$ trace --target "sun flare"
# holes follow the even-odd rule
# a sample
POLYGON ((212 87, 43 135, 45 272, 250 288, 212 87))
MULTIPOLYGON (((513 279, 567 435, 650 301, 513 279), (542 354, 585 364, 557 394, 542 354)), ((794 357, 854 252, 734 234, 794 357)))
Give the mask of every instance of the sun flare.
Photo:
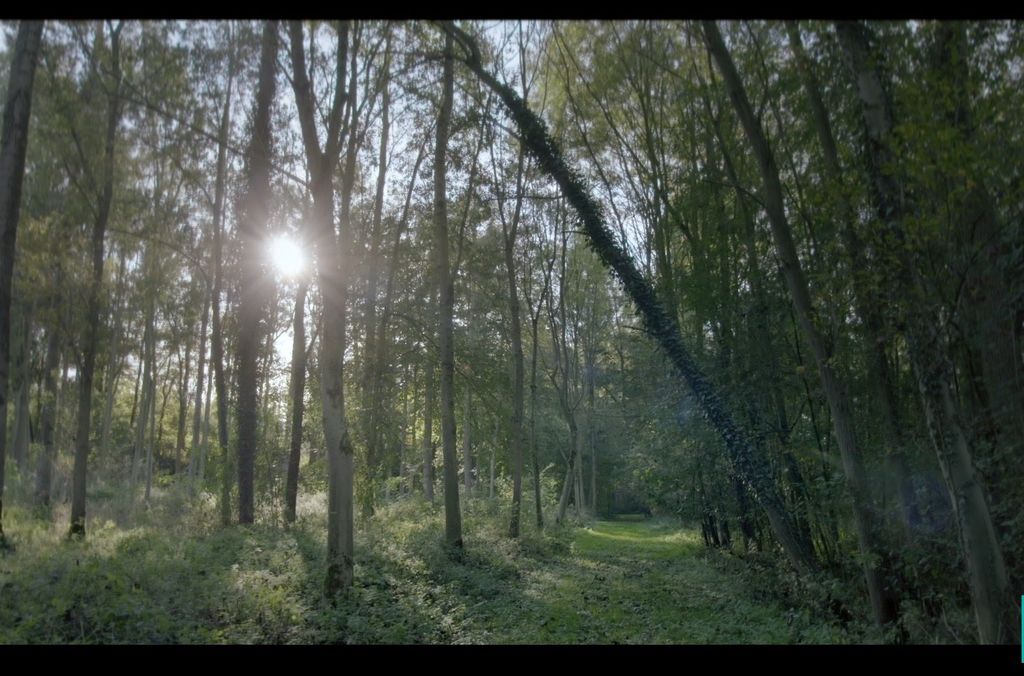
POLYGON ((273 266, 281 276, 288 278, 295 278, 303 272, 305 265, 305 257, 303 251, 295 240, 286 235, 278 235, 269 241, 267 253, 273 266))

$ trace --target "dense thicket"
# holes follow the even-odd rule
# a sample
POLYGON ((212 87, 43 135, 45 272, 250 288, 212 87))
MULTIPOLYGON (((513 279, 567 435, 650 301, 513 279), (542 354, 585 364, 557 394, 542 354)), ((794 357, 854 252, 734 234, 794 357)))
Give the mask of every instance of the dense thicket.
POLYGON ((1019 609, 1012 594, 1024 586, 1024 368, 1024 195, 1018 158, 1024 150, 1024 36, 1018 23, 722 22, 105 22, 7 23, 0 63, 0 97, 5 102, 0 161, 0 494, 81 538, 93 528, 89 500, 102 490, 120 494, 126 524, 164 495, 182 493, 188 511, 216 508, 222 521, 297 529, 319 509, 326 511, 325 588, 331 598, 354 583, 357 527, 391 515, 390 503, 421 500, 444 513, 448 556, 471 556, 477 505, 501 509, 509 538, 569 520, 643 509, 698 525, 705 545, 733 552, 754 571, 774 566, 791 587, 842 618, 873 624, 879 640, 1011 642, 1019 640, 1019 609))

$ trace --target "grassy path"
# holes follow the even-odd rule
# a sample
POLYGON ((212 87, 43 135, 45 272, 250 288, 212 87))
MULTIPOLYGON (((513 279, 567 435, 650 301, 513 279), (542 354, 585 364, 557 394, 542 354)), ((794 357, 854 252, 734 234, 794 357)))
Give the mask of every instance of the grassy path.
POLYGON ((334 606, 322 598, 326 525, 323 513, 315 509, 290 529, 270 526, 218 528, 215 512, 200 511, 181 521, 182 505, 169 499, 138 515, 139 524, 120 528, 112 521, 96 521, 86 543, 65 541, 66 521, 39 520, 18 509, 11 511, 17 549, 0 556, 0 643, 329 643, 650 644, 830 642, 837 639, 807 614, 789 614, 779 603, 754 600, 767 597, 736 575, 713 565, 696 532, 653 521, 597 521, 588 528, 527 532, 516 542, 507 537, 505 520, 495 504, 477 503, 464 512, 468 544, 464 556, 454 561, 441 545, 442 511, 419 500, 386 507, 357 535, 355 586, 334 606))
POLYGON ((506 599, 495 599, 502 612, 480 619, 490 626, 488 641, 516 643, 785 643, 799 640, 781 607, 757 604, 746 597, 738 582, 707 564, 698 533, 663 526, 651 521, 598 521, 591 527, 577 531, 570 556, 548 561, 523 575, 521 591, 525 602, 518 606, 523 612, 511 612, 506 599))

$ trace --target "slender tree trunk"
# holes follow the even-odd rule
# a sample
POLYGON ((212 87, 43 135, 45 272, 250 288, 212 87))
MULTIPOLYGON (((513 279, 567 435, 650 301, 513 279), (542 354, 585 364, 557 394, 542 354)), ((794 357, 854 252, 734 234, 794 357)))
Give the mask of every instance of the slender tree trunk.
POLYGON ((21 192, 27 148, 32 90, 43 25, 43 21, 21 21, 15 41, 0 133, 0 547, 5 544, 2 522, 8 393, 10 374, 10 317, 16 236, 21 202, 21 192))
POLYGON ((133 455, 131 478, 132 499, 134 500, 134 490, 137 483, 142 453, 145 443, 145 436, 151 409, 156 406, 153 398, 155 361, 155 305, 152 295, 153 284, 150 272, 152 251, 147 247, 143 263, 149 288, 146 292, 146 306, 145 327, 140 358, 142 365, 142 386, 139 413, 136 420, 136 437, 133 455))
POLYGON ((197 485, 202 489, 205 473, 206 460, 209 448, 210 414, 211 406, 213 377, 207 377, 206 388, 201 437, 199 452, 197 472, 197 485))
POLYGON ((57 326, 48 328, 46 355, 44 365, 44 389, 41 426, 43 449, 38 458, 36 489, 36 499, 42 505, 49 506, 52 480, 53 463, 56 453, 54 433, 58 392, 56 378, 60 357, 60 341, 57 326))
POLYGON ((328 519, 326 592, 333 600, 337 593, 351 586, 353 577, 353 449, 345 413, 343 375, 346 344, 347 276, 342 257, 351 250, 352 229, 347 215, 353 181, 354 154, 357 150, 355 103, 355 48, 352 54, 353 69, 347 97, 345 91, 349 23, 338 25, 338 48, 336 54, 335 97, 330 111, 325 148, 321 149, 315 126, 314 101, 311 85, 307 77, 301 23, 293 22, 289 25, 293 87, 305 149, 307 165, 313 182, 314 224, 313 232, 318 285, 321 293, 320 375, 322 420, 327 451, 328 477, 328 519), (333 175, 340 156, 342 105, 347 107, 349 141, 341 194, 341 237, 335 228, 333 175))
MULTIPOLYGON (((151 496, 155 447, 160 441, 157 432, 156 397, 156 383, 158 378, 159 370, 154 359, 154 367, 153 378, 151 382, 150 401, 150 416, 148 421, 149 429, 149 442, 147 446, 146 465, 146 482, 144 500, 148 507, 151 496)), ((162 434, 163 409, 166 405, 166 393, 161 408, 160 420, 161 424, 159 428, 162 434)), ((169 356, 167 365, 169 369, 169 356)))
POLYGON ((525 150, 520 146, 517 161, 515 204, 510 222, 506 222, 502 200, 498 202, 502 225, 504 256, 508 294, 511 347, 513 362, 512 403, 512 414, 510 422, 510 435, 513 476, 513 491, 509 531, 510 537, 515 538, 519 537, 522 493, 523 453, 524 438, 523 429, 524 407, 524 357, 522 343, 521 314, 515 262, 515 248, 523 199, 523 183, 525 150))
POLYGON ((463 456, 463 468, 465 495, 467 499, 471 494, 473 487, 473 460, 471 452, 471 394, 467 383, 464 393, 463 400, 464 400, 462 446, 463 456))
POLYGON ((18 381, 14 425, 12 439, 13 454, 21 476, 25 475, 28 460, 30 439, 30 404, 29 391, 31 384, 31 351, 30 347, 31 325, 31 305, 23 306, 21 314, 20 331, 18 353, 18 381))
POLYGON ((499 424, 496 418, 494 426, 494 437, 491 449, 489 469, 488 499, 493 499, 494 495, 496 468, 496 455, 498 447, 499 437, 499 424))
POLYGON ((429 353, 428 349, 425 382, 424 431, 422 439, 423 471, 423 484, 425 497, 433 504, 434 498, 434 469, 435 449, 432 435, 435 399, 435 362, 434 355, 429 353))
POLYGON ((257 365, 260 340, 260 323, 265 311, 266 300, 265 277, 262 264, 263 254, 262 248, 270 210, 271 108, 275 92, 277 48, 277 22, 267 21, 263 29, 259 77, 252 139, 249 148, 250 159, 247 191, 239 221, 241 241, 241 259, 240 300, 238 314, 237 357, 238 400, 237 405, 239 524, 251 524, 254 519, 254 467, 257 439, 257 365))
POLYGON ((203 393, 207 344, 207 333, 211 301, 210 294, 206 293, 201 323, 199 341, 199 358, 197 367, 195 391, 194 395, 195 405, 192 428, 191 447, 189 461, 189 470, 190 494, 194 493, 196 478, 199 474, 200 457, 205 451, 205 440, 201 440, 201 427, 204 405, 203 393))
POLYGON ((303 279, 299 285, 296 293, 293 326, 293 345, 291 365, 291 379, 290 386, 292 405, 290 448, 286 481, 285 521, 291 523, 295 521, 300 460, 301 456, 302 428, 304 409, 305 375, 306 367, 305 320, 304 314, 307 284, 303 279))
POLYGON ((446 157, 453 98, 453 70, 452 39, 448 35, 445 44, 441 107, 437 124, 434 166, 434 262, 436 283, 439 288, 439 359, 441 370, 441 417, 445 502, 445 541, 451 547, 461 550, 463 545, 457 471, 454 387, 454 351, 453 336, 454 284, 449 258, 446 182, 447 165, 446 157))
POLYGON ((112 86, 109 90, 106 132, 104 153, 102 187, 92 231, 92 277, 87 297, 87 323, 82 341, 83 357, 79 377, 79 403, 72 486, 72 501, 69 536, 85 537, 85 530, 87 463, 90 445, 92 402, 95 361, 101 315, 101 301, 103 281, 104 239, 109 218, 113 195, 114 154, 117 131, 121 115, 121 90, 120 34, 124 22, 119 22, 111 31, 111 58, 112 86))
POLYGON ((179 397, 178 426, 175 447, 174 473, 176 477, 180 473, 182 455, 185 447, 186 421, 188 410, 188 393, 191 357, 191 330, 187 334, 187 340, 183 366, 179 365, 180 378, 179 389, 179 397))
POLYGON ((365 298, 366 309, 364 321, 364 367, 362 385, 364 432, 367 445, 365 489, 363 493, 363 514, 368 517, 373 515, 376 489, 381 461, 381 413, 379 402, 382 385, 384 364, 379 362, 380 352, 385 346, 377 342, 377 307, 379 264, 383 235, 382 216, 387 167, 387 152, 390 127, 387 73, 390 64, 389 55, 385 56, 384 77, 382 101, 382 130, 379 148, 375 199, 371 227, 365 298))
POLYGON ((102 453, 107 454, 110 449, 110 438, 113 415, 113 408, 116 396, 117 381, 123 364, 120 352, 120 344, 124 331, 122 326, 124 305, 123 300, 126 278, 125 274, 127 258, 123 247, 119 252, 119 265, 117 294, 114 301, 114 313, 111 325, 112 336, 108 353, 108 358, 104 389, 105 397, 100 448, 102 453))
POLYGON ((229 34, 229 58, 227 91, 219 129, 217 168, 213 214, 214 248, 213 252, 214 268, 214 281, 211 302, 212 311, 211 322, 211 357, 217 400, 217 422, 218 440, 223 460, 220 505, 221 525, 228 525, 231 521, 232 512, 230 503, 231 483, 231 454, 229 450, 228 421, 229 403, 225 370, 224 339, 221 318, 221 292, 223 280, 223 219, 226 188, 226 152, 229 138, 232 89, 236 63, 235 46, 229 34))
MULTIPOLYGON (((536 418, 537 398, 538 331, 539 307, 536 315, 531 317, 532 328, 530 395, 530 446, 534 485, 535 516, 538 529, 544 529, 541 490, 541 473, 537 451, 536 418)), ((538 302, 543 305, 543 297, 538 302)))

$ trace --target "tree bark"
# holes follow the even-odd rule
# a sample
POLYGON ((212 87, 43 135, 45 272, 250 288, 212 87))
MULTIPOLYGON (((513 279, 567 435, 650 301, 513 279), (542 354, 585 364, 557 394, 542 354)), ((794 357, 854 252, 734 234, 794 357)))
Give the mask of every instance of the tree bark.
POLYGON ((519 537, 522 494, 523 448, 525 440, 523 430, 524 408, 524 389, 525 371, 522 338, 521 313, 515 261, 515 249, 522 209, 525 150, 520 145, 517 159, 515 201, 510 221, 505 218, 504 201, 499 194, 498 204, 502 227, 504 257, 508 295, 511 347, 513 361, 512 412, 510 423, 510 439, 513 476, 513 490, 509 531, 510 537, 515 538, 519 537))
POLYGON ((453 336, 454 284, 449 258, 446 182, 447 165, 446 157, 453 98, 453 72, 452 39, 450 35, 446 37, 443 64, 441 105, 437 124, 434 166, 434 263, 436 284, 439 288, 439 359, 441 370, 441 417, 445 502, 445 542, 451 547, 460 550, 463 546, 457 472, 454 385, 454 351, 453 336))
POLYGON ((108 354, 107 370, 104 387, 105 398, 100 447, 104 454, 109 452, 110 438, 113 414, 113 408, 116 396, 117 381, 123 364, 120 352, 120 344, 124 330, 122 326, 124 305, 123 300, 125 283, 126 257, 124 249, 120 249, 119 256, 118 289, 114 302, 115 309, 111 326, 112 337, 108 354))
POLYGON ((197 368, 194 398, 195 404, 194 414, 192 427, 191 448, 189 460, 189 486, 190 495, 194 492, 197 477, 200 477, 199 468, 205 444, 201 438, 201 430, 204 402, 203 393, 207 344, 207 334, 211 302, 211 293, 204 293, 205 298, 200 330, 199 343, 199 356, 197 368))
POLYGON ((231 522, 232 512, 230 503, 231 483, 231 454, 229 448, 228 417, 229 405, 225 368, 224 339, 221 318, 221 292, 223 281, 223 223, 226 188, 226 157, 230 128, 232 90, 236 64, 235 44, 229 31, 228 42, 229 59, 226 96, 219 127, 217 166, 213 212, 213 236, 214 283, 211 298, 211 357, 217 401, 217 425, 218 441, 223 459, 220 505, 221 524, 226 526, 231 522))
POLYGON ((470 496, 474 485, 473 476, 474 463, 472 458, 471 431, 471 394, 467 383, 463 396, 463 432, 462 436, 463 468, 465 496, 468 500, 470 496))
MULTIPOLYGON (((435 449, 433 438, 433 424, 435 400, 435 360, 428 347, 425 357, 427 361, 425 379, 424 430, 422 440, 423 472, 423 481, 424 493, 427 500, 433 503, 434 499, 434 471, 435 449)), ((435 305, 433 292, 431 298, 431 306, 435 305)), ((433 341, 428 339, 428 345, 433 341)))
POLYGON ((270 208, 271 109, 275 92, 277 49, 278 40, 276 21, 267 21, 263 28, 258 86, 254 116, 253 134, 249 148, 249 172, 246 195, 239 221, 241 244, 241 270, 237 344, 237 379, 238 384, 237 423, 239 507, 239 524, 251 524, 254 519, 254 465, 257 441, 257 365, 262 323, 266 305, 265 278, 262 262, 264 240, 270 208))
POLYGON ((345 91, 349 25, 343 22, 339 27, 334 101, 331 107, 325 146, 322 150, 316 133, 313 92, 306 71, 301 22, 291 22, 289 26, 293 85, 308 167, 313 184, 314 215, 312 233, 314 240, 317 280, 321 295, 320 371, 322 420, 327 450, 328 474, 328 519, 326 593, 333 599, 337 593, 351 586, 353 573, 353 449, 345 413, 343 374, 346 343, 347 277, 341 254, 351 249, 351 225, 347 218, 347 207, 352 180, 347 164, 341 194, 342 209, 340 242, 334 219, 334 189, 333 176, 341 151, 341 122, 343 104, 349 109, 349 155, 355 152, 354 70, 347 97, 345 91))
POLYGON ((387 155, 390 126, 390 101, 388 92, 387 71, 390 65, 390 53, 385 58, 382 103, 382 130, 378 155, 378 169, 368 257, 365 302, 364 332, 365 338, 362 386, 364 435, 366 442, 366 479, 363 494, 363 514, 368 517, 374 514, 375 494, 381 462, 381 429, 383 414, 380 403, 384 365, 381 358, 384 345, 377 341, 377 308, 379 261, 383 236, 382 217, 387 168, 387 155))
POLYGON ((2 523, 8 392, 10 375, 9 369, 10 353, 10 316, 16 236, 19 218, 29 125, 32 90, 43 25, 43 21, 22 21, 19 26, 14 48, 0 134, 0 546, 5 543, 2 523))
POLYGON ((304 315, 307 285, 303 279, 299 284, 296 294, 293 324, 293 343, 290 386, 291 396, 291 426, 290 447, 285 490, 286 501, 284 519, 290 524, 296 520, 296 510, 299 470, 301 456, 302 426, 304 411, 305 376, 306 366, 305 319, 304 315))

